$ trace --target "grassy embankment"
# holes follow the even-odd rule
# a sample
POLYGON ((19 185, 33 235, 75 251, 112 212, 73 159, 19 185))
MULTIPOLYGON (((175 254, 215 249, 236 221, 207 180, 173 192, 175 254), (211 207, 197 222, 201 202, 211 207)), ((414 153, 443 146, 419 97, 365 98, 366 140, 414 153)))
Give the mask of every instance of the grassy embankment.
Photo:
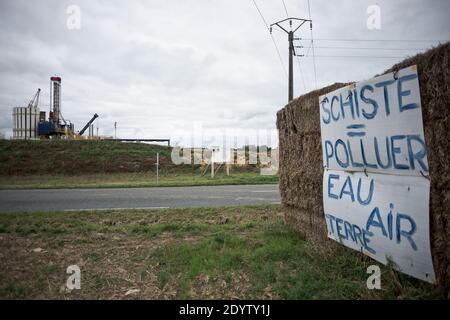
POLYGON ((0 140, 0 189, 49 188, 124 187, 184 186, 207 185, 248 184, 278 183, 278 176, 260 176, 257 166, 232 167, 230 176, 226 176, 222 169, 213 180, 208 172, 202 177, 202 168, 198 165, 173 165, 170 155, 171 151, 168 147, 155 145, 104 141, 16 141, 0 140), (158 184, 156 180, 156 152, 160 153, 160 177, 158 184))
POLYGON ((367 290, 367 267, 376 262, 349 249, 331 242, 321 247, 305 241, 284 222, 282 206, 252 206, 246 207, 86 212, 58 213, 0 214, 0 298, 39 298, 74 299, 83 298, 126 299, 130 298, 147 299, 182 298, 279 299, 388 299, 435 298, 433 286, 381 266, 382 274, 381 290, 367 290), (69 292, 64 286, 67 279, 66 268, 74 263, 81 268, 81 289, 69 292))

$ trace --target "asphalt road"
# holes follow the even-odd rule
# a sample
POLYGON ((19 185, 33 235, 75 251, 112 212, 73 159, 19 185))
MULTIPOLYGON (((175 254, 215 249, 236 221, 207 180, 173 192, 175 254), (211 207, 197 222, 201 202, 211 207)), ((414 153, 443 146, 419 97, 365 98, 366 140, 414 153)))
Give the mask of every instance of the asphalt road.
POLYGON ((80 210, 121 208, 170 208, 224 206, 237 205, 264 204, 279 203, 280 199, 278 185, 236 185, 232 186, 173 187, 149 188, 124 188, 102 189, 52 189, 30 190, 0 190, 0 213, 14 212, 80 210))

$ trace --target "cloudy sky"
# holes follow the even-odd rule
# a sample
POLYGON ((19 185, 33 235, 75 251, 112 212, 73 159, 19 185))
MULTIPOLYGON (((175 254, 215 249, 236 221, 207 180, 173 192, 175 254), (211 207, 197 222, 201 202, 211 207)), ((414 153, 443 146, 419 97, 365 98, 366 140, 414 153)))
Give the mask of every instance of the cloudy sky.
MULTIPOLYGON (((148 0, 112 1, 0 0, 0 133, 9 138, 12 134, 12 107, 26 105, 38 88, 42 89, 41 110, 49 110, 49 76, 56 75, 62 76, 62 113, 79 131, 95 112, 101 115, 97 123, 101 135, 114 135, 114 121, 118 121, 118 137, 171 138, 176 142, 192 133, 194 126, 236 133, 245 130, 275 129, 276 111, 285 105, 287 98, 287 35, 276 29, 272 33, 281 55, 281 62, 266 25, 289 16, 309 18, 308 0, 280 0, 255 0, 263 16, 258 13, 253 0, 176 0, 158 1, 148 0), (80 29, 67 28, 74 17, 71 4, 80 9, 80 29)), ((340 1, 310 0, 316 61, 314 73, 309 25, 303 26, 296 35, 303 39, 297 44, 305 47, 297 50, 306 56, 294 62, 295 96, 335 82, 363 80, 383 71, 396 62, 450 38, 449 0, 354 0, 340 1), (381 29, 371 30, 367 26, 367 8, 375 3, 381 10, 381 29)))

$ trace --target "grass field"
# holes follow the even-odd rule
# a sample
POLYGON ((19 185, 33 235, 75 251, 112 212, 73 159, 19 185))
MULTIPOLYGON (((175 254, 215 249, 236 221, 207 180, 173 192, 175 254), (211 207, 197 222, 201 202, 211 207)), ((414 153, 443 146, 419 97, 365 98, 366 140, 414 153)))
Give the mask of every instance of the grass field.
POLYGON ((223 173, 216 175, 214 179, 209 176, 202 176, 199 174, 166 174, 161 176, 158 183, 154 173, 116 173, 106 174, 60 175, 41 175, 19 176, 0 176, 0 189, 37 189, 60 188, 108 188, 131 187, 158 187, 181 186, 223 185, 265 184, 271 184, 278 183, 278 175, 270 176, 263 176, 257 173, 247 172, 249 173, 242 172, 240 173, 234 173, 227 176, 223 173))
POLYGON ((282 206, 252 206, 248 207, 115 211, 58 213, 0 214, 0 298, 17 299, 27 298, 82 299, 172 299, 176 298, 223 299, 421 299, 436 297, 432 286, 404 275, 382 266, 381 290, 370 290, 366 289, 367 267, 376 262, 351 250, 330 242, 325 248, 307 242, 284 223, 282 206), (81 289, 70 291, 64 288, 67 278, 66 267, 77 264, 81 270, 81 289))

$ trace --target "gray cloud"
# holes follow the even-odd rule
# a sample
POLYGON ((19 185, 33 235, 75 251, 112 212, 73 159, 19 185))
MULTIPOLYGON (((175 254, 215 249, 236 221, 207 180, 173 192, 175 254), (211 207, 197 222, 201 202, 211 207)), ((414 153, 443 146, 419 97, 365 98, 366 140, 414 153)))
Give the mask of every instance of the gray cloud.
MULTIPOLYGON (((50 1, 2 0, 0 6, 0 131, 9 137, 12 133, 11 112, 12 106, 25 106, 38 88, 42 88, 41 109, 48 111, 49 77, 56 74, 62 77, 63 113, 65 118, 73 121, 79 130, 96 111, 100 116, 98 123, 101 134, 113 135, 114 121, 118 122, 118 134, 123 137, 135 136, 161 138, 189 134, 194 122, 202 122, 205 128, 275 129, 276 111, 286 104, 287 79, 269 35, 251 0, 221 1, 217 0, 127 1, 50 1), (66 27, 68 5, 77 4, 81 10, 81 30, 71 30, 66 27)), ((320 40, 325 38, 350 39, 450 39, 450 23, 447 18, 450 4, 447 0, 380 1, 382 25, 381 30, 370 31, 366 27, 366 9, 373 1, 338 1, 310 0, 317 56, 359 55, 396 56, 400 58, 353 59, 334 57, 316 57, 317 83, 319 87, 335 82, 362 80, 381 72, 404 56, 413 54, 436 43, 432 42, 333 42, 320 40), (408 51, 393 51, 319 48, 328 46, 412 48, 408 51)), ((296 95, 315 89, 314 67, 310 57, 300 58, 301 69, 294 63, 296 95)), ((281 1, 256 0, 268 23, 284 18, 285 14, 281 1)), ((307 0, 286 0, 288 11, 293 16, 308 17, 307 0)), ((274 30, 274 36, 282 55, 283 63, 287 67, 287 36, 274 30)), ((309 29, 306 25, 299 34, 303 38, 310 38, 309 29)), ((310 40, 302 40, 304 54, 308 50, 310 40)))

